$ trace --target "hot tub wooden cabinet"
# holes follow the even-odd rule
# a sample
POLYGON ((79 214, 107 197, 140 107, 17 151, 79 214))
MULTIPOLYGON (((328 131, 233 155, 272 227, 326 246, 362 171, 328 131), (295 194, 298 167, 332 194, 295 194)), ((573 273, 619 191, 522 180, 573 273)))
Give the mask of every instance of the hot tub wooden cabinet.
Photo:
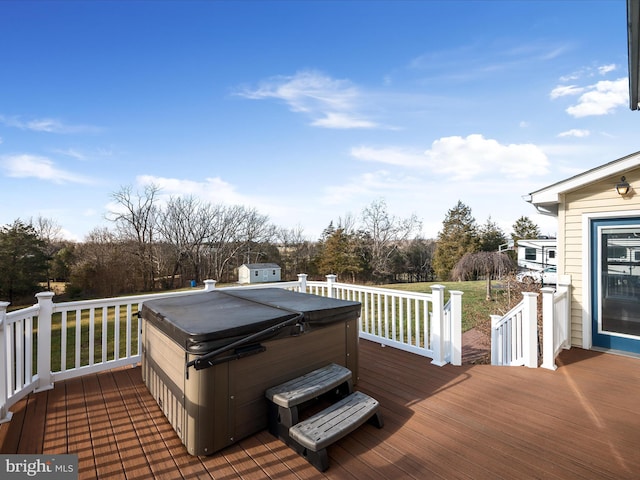
POLYGON ((268 406, 264 395, 267 389, 331 363, 339 364, 351 369, 355 384, 358 373, 358 320, 361 303, 293 292, 276 288, 215 291, 145 302, 142 309, 142 379, 191 455, 209 455, 243 438, 266 428, 268 423, 268 406))

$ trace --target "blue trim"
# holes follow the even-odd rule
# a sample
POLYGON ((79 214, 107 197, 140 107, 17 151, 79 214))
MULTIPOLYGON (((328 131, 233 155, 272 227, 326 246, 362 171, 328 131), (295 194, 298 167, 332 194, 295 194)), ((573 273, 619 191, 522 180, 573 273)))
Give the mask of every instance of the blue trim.
POLYGON ((598 289, 598 245, 599 241, 598 232, 598 227, 607 226, 621 226, 634 224, 636 225, 640 223, 640 217, 630 217, 628 218, 606 219, 595 219, 591 221, 590 232, 590 238, 591 250, 590 254, 591 268, 591 311, 592 333, 592 342, 593 346, 629 352, 640 353, 640 339, 635 339, 606 334, 598 334, 598 318, 600 314, 598 307, 598 301, 601 294, 598 289))

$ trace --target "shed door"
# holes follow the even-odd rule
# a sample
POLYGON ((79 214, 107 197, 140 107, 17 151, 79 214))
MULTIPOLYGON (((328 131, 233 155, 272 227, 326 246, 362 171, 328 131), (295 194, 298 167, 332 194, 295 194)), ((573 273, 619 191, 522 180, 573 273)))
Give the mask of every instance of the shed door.
POLYGON ((640 353, 640 218, 626 218, 622 219, 593 220, 591 229, 592 261, 592 341, 594 346, 631 352, 640 353))

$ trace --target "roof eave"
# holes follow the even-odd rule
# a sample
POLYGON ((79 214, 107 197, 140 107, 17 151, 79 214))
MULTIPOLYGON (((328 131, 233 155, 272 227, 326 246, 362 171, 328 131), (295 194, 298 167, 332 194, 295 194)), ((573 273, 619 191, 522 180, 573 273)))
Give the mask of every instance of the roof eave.
POLYGON ((552 215, 557 214, 557 205, 560 201, 561 195, 596 182, 608 177, 623 174, 627 171, 640 166, 640 151, 592 169, 568 179, 561 181, 539 190, 531 193, 523 197, 526 201, 533 204, 540 212, 552 215))

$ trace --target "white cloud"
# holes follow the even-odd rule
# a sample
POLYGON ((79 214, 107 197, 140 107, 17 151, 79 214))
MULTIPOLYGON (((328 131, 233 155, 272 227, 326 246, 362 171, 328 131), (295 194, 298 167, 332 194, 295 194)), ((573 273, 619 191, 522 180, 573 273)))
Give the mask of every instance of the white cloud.
POLYGON ((361 146, 352 148, 350 152, 351 156, 364 161, 370 161, 399 166, 412 167, 424 167, 427 161, 421 151, 411 151, 407 149, 397 147, 377 148, 361 146))
POLYGON ((34 155, 23 154, 17 155, 9 155, 1 157, 1 164, 5 171, 7 176, 17 178, 37 178, 43 180, 51 181, 58 184, 65 183, 74 183, 89 184, 94 182, 90 178, 57 168, 54 162, 48 158, 34 155))
POLYGON ((27 120, 23 120, 17 116, 6 117, 0 114, 0 123, 10 127, 38 132, 42 132, 63 134, 84 133, 98 133, 101 129, 98 127, 87 125, 74 125, 66 124, 58 119, 46 118, 42 118, 27 120))
POLYGON ((329 112, 325 117, 314 120, 311 125, 326 128, 342 129, 361 128, 376 128, 379 126, 375 123, 367 120, 360 119, 354 116, 348 115, 350 114, 329 112))
POLYGON ((284 101, 292 111, 306 114, 312 118, 312 125, 325 128, 347 129, 352 128, 375 128, 380 127, 375 122, 365 119, 359 110, 362 103, 362 91, 348 80, 332 78, 320 72, 311 70, 304 70, 292 76, 276 76, 262 82, 257 89, 245 88, 237 94, 246 98, 259 100, 272 98, 284 101))
POLYGON ((589 130, 581 129, 572 129, 567 131, 559 133, 557 136, 560 137, 576 137, 580 138, 589 136, 590 135, 590 131, 589 130))
POLYGON ((561 97, 572 95, 578 95, 584 91, 584 87, 578 87, 574 85, 569 85, 567 86, 558 86, 553 89, 550 94, 551 99, 555 99, 561 97))
POLYGON ((238 193, 234 186, 218 177, 212 178, 207 178, 203 181, 196 181, 184 179, 161 177, 150 175, 141 175, 136 178, 137 184, 143 186, 153 184, 157 186, 161 189, 160 193, 163 197, 191 195, 214 203, 235 204, 242 204, 247 203, 247 199, 238 193))
POLYGON ((598 67, 598 71, 600 75, 605 75, 610 72, 617 70, 617 66, 614 64, 608 64, 610 65, 605 65, 598 67))
POLYGON ((485 139, 481 134, 473 134, 464 138, 459 136, 445 137, 433 142, 431 148, 425 152, 429 168, 435 173, 448 175, 457 180, 465 180, 480 176, 502 174, 509 178, 524 178, 547 173, 549 164, 547 157, 538 147, 532 144, 514 144, 504 145, 493 139, 485 139))
POLYGON ((472 134, 465 138, 458 136, 444 137, 433 142, 431 148, 423 153, 405 148, 397 147, 378 148, 362 146, 352 148, 349 154, 356 159, 412 169, 427 170, 436 175, 451 176, 458 180, 466 180, 490 175, 501 174, 509 178, 526 178, 547 173, 549 164, 547 157, 541 149, 532 144, 516 144, 504 145, 493 139, 485 139, 481 134, 472 134))
POLYGON ((596 67, 590 66, 583 67, 572 73, 564 76, 560 77, 560 82, 573 82, 577 81, 581 79, 589 78, 593 78, 599 75, 603 76, 609 73, 618 69, 618 66, 615 64, 609 64, 596 67))
POLYGON ((58 149, 54 150, 55 153, 73 158, 77 160, 81 160, 82 161, 87 159, 87 156, 83 153, 75 149, 70 148, 64 150, 58 149))
POLYGON ((359 175, 339 185, 328 186, 323 189, 325 193, 321 201, 324 205, 337 206, 348 204, 354 204, 353 199, 360 199, 362 206, 374 198, 382 196, 387 198, 418 189, 424 186, 424 183, 413 177, 384 170, 379 170, 372 172, 367 172, 359 175))
POLYGON ((628 80, 626 77, 613 81, 600 81, 586 89, 588 90, 580 96, 577 104, 566 109, 567 113, 576 118, 597 115, 605 115, 611 113, 615 108, 627 105, 628 101, 628 80))

